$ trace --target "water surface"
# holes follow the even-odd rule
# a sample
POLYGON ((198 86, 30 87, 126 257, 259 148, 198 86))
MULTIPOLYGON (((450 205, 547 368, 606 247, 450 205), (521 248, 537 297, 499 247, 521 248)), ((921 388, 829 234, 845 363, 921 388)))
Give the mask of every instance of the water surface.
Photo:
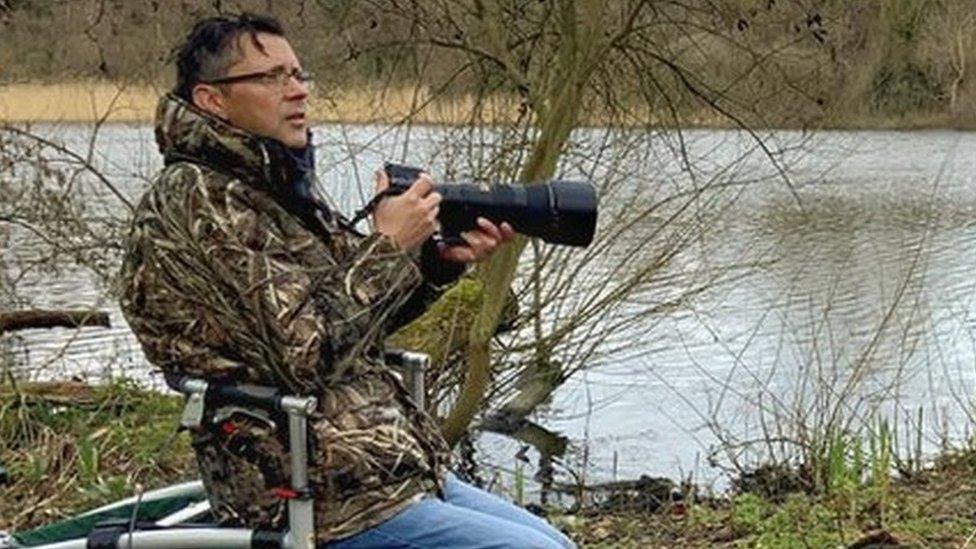
MULTIPOLYGON (((968 435, 976 370, 976 310, 971 273, 976 265, 976 186, 975 134, 947 132, 872 132, 774 133, 766 137, 776 154, 771 161, 747 135, 722 131, 691 131, 682 136, 696 171, 693 179, 673 150, 674 136, 648 137, 651 155, 633 166, 635 195, 614 194, 602 213, 633 206, 628 200, 657 199, 713 177, 742 186, 726 211, 711 222, 707 236, 672 263, 670 269, 700 272, 752 264, 688 305, 649 318, 638 328, 627 328, 609 342, 624 349, 596 360, 559 390, 540 422, 571 437, 578 451, 567 461, 576 467, 586 466, 592 478, 695 474, 708 483, 719 474, 706 464, 722 433, 744 443, 777 431, 759 418, 811 422, 849 387, 852 396, 842 410, 855 417, 884 416, 897 425, 922 411, 928 449, 944 438, 955 439, 968 435), (773 159, 788 171, 789 185, 779 175, 773 159)), ((67 267, 56 275, 27 272, 16 289, 34 307, 70 308, 92 306, 110 311, 113 329, 22 331, 10 340, 23 377, 92 377, 130 375, 158 384, 118 310, 100 281, 85 271, 67 267)), ((408 135, 370 126, 317 128, 321 185, 347 213, 368 196, 372 170, 407 145, 436 159, 445 128, 421 128, 408 135)), ((106 126, 99 134, 94 162, 134 201, 160 165, 148 126, 106 126)), ((519 445, 487 435, 481 442, 490 463, 511 469, 519 445)), ((90 129, 73 126, 45 128, 48 135, 84 151, 90 129)), ((8 265, 37 255, 27 238, 15 238, 3 254, 8 265)), ((118 212, 109 194, 93 191, 91 202, 118 212)), ((576 138, 583 144, 594 137, 581 131, 576 138)), ((737 458, 749 460, 746 444, 737 458)), ((629 306, 639 308, 640 295, 629 306)))

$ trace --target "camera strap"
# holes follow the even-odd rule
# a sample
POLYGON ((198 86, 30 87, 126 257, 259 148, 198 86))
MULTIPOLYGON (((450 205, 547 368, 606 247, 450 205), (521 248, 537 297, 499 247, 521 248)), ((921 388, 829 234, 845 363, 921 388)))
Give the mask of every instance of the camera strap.
POLYGON ((389 187, 377 193, 361 208, 355 212, 352 218, 348 223, 351 227, 355 227, 358 223, 374 212, 376 208, 383 199, 394 195, 401 194, 402 190, 391 187, 389 187))

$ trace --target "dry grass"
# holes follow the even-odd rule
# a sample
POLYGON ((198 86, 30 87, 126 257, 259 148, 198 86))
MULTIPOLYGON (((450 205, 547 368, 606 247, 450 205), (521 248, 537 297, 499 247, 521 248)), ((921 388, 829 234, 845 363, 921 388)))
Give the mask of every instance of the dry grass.
MULTIPOLYGON (((42 84, 38 83, 0 85, 0 122, 14 123, 37 122, 91 122, 103 119, 110 122, 152 122, 159 95, 165 91, 162 87, 143 85, 125 85, 101 81, 42 84)), ((311 119, 316 122, 344 122, 355 123, 396 122, 412 117, 415 122, 429 124, 458 124, 471 122, 493 124, 511 121, 519 114, 516 101, 504 98, 494 98, 483 102, 480 110, 476 109, 476 98, 467 95, 431 100, 431 92, 425 88, 379 89, 359 88, 313 95, 309 103, 311 119), (479 117, 471 119, 477 111, 479 117)))
MULTIPOLYGON (((491 125, 512 123, 519 117, 520 107, 517 98, 500 96, 481 98, 468 94, 434 97, 432 90, 423 87, 377 88, 355 86, 351 88, 314 93, 309 102, 310 117, 313 122, 376 123, 396 123, 411 119, 414 123, 450 125, 475 124, 491 125)), ((103 119, 108 122, 151 123, 158 99, 165 90, 164 86, 128 85, 105 81, 80 81, 60 83, 29 83, 0 85, 0 123, 89 123, 103 119)), ((630 108, 626 117, 593 108, 583 115, 582 124, 588 126, 604 126, 611 120, 634 126, 671 127, 675 122, 665 114, 651 112, 645 105, 630 108)), ((727 128, 733 126, 730 121, 714 111, 704 109, 683 117, 683 126, 699 128, 727 128)))
MULTIPOLYGON (((414 123, 451 125, 472 124, 494 125, 514 122, 519 117, 520 107, 517 98, 498 96, 479 99, 470 94, 433 97, 433 91, 424 87, 374 88, 355 86, 347 89, 316 92, 309 101, 310 117, 313 122, 376 123, 395 123, 411 119, 414 123)), ((0 123, 89 123, 103 119, 108 122, 151 123, 158 99, 165 90, 164 86, 130 85, 104 81, 81 81, 60 83, 33 83, 0 85, 0 123)), ((592 110, 584 114, 583 126, 604 126, 611 118, 627 125, 661 127, 673 126, 674 121, 667 116, 650 112, 646 106, 636 106, 623 119, 608 112, 592 110)), ((732 123, 714 111, 703 110, 684 117, 683 122, 686 127, 707 128, 728 128, 732 123)))
POLYGON ((14 84, 0 87, 0 122, 91 122, 102 118, 114 122, 142 122, 152 120, 158 92, 147 86, 132 86, 126 87, 102 82, 86 82, 80 83, 46 84, 14 84))
POLYGON ((480 105, 475 97, 469 94, 449 97, 433 97, 430 89, 405 87, 396 89, 349 89, 315 97, 310 103, 312 119, 317 121, 361 123, 383 122, 390 123, 411 119, 415 122, 425 124, 445 124, 454 125, 471 123, 482 124, 498 124, 516 121, 518 114, 518 103, 514 99, 502 97, 483 99, 480 105))
MULTIPOLYGON (((519 117, 520 107, 517 98, 500 96, 478 99, 469 94, 433 97, 433 91, 422 87, 384 88, 358 85, 349 88, 315 93, 309 103, 310 117, 313 122, 376 123, 395 123, 411 119, 414 123, 451 125, 472 124, 492 125, 510 123, 519 117)), ((24 83, 0 85, 0 123, 89 123, 103 119, 109 122, 152 123, 158 98, 165 90, 164 86, 130 85, 106 81, 78 81, 59 83, 24 83)), ((816 124, 829 129, 922 129, 935 128, 976 129, 976 117, 921 112, 901 117, 833 115, 819 120, 816 124)), ((637 127, 673 127, 676 122, 665 113, 651 112, 645 104, 628 109, 626 117, 590 108, 583 116, 582 126, 604 126, 610 120, 637 127)), ((713 110, 703 107, 697 111, 683 113, 681 123, 686 128, 732 128, 733 122, 713 110)), ((791 126, 773 123, 776 128, 791 126)))

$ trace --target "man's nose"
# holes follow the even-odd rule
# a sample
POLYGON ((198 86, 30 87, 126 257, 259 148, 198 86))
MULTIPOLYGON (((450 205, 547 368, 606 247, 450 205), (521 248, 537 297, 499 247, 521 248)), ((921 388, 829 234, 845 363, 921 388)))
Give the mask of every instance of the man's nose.
POLYGON ((309 95, 310 85, 308 82, 303 82, 294 77, 289 77, 288 81, 285 88, 285 97, 290 100, 300 100, 305 98, 309 95))

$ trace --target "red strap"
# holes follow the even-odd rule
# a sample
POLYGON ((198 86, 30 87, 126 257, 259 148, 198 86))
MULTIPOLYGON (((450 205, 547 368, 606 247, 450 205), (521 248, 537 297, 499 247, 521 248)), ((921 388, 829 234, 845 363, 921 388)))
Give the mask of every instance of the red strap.
POLYGON ((220 424, 220 428, 221 432, 226 435, 232 435, 238 431, 239 429, 237 425, 230 421, 226 421, 220 424))
POLYGON ((271 491, 274 495, 276 497, 280 499, 294 499, 298 497, 298 493, 290 488, 276 487, 278 488, 272 488, 271 491))

